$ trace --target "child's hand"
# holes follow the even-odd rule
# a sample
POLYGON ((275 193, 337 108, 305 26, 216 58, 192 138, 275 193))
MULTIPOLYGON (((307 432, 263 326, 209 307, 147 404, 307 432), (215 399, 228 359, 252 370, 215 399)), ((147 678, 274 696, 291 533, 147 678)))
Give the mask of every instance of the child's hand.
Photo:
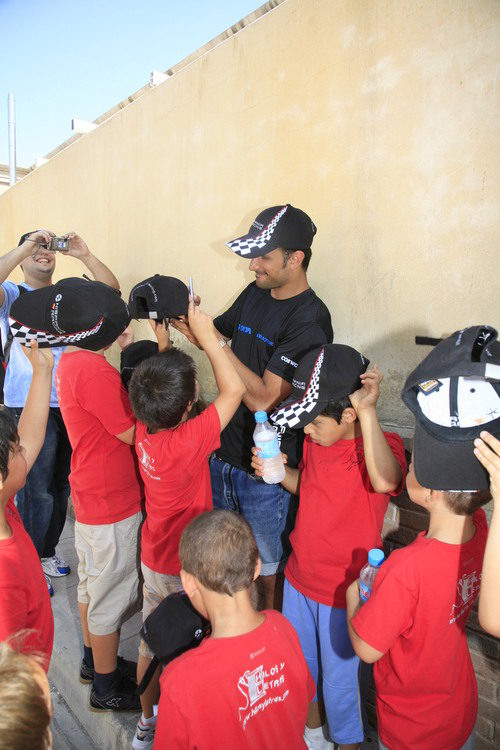
POLYGON ((51 372, 54 366, 54 360, 52 350, 49 348, 39 349, 37 341, 31 340, 29 348, 24 346, 20 347, 23 349, 24 353, 30 362, 34 373, 37 372, 51 372))
POLYGON ((168 322, 164 319, 160 321, 149 319, 149 323, 153 331, 158 342, 159 352, 161 353, 166 351, 172 347, 170 337, 169 326, 168 322))
MULTIPOLYGON (((258 477, 262 477, 264 473, 264 462, 260 455, 260 450, 255 446, 251 448, 252 456, 251 466, 254 471, 254 474, 258 477)), ((288 464, 287 463, 287 455, 283 453, 280 453, 284 465, 288 464)))
POLYGON ((132 324, 130 324, 127 327, 117 339, 117 342, 120 347, 122 351, 132 344, 134 341, 134 336, 132 324))
POLYGON ((490 487, 492 496, 496 503, 500 501, 500 441, 488 432, 484 431, 480 433, 480 438, 475 439, 474 444, 475 445, 474 452, 479 461, 488 472, 490 477, 490 487))
POLYGON ((198 305, 192 300, 190 300, 188 310, 188 319, 189 329, 191 333, 202 348, 209 338, 215 334, 215 330, 212 317, 202 311, 198 305))
POLYGON ((380 391, 380 384, 383 378, 381 373, 378 368, 377 364, 375 364, 360 376, 362 387, 349 396, 352 405, 358 415, 364 410, 374 409, 378 400, 380 391))

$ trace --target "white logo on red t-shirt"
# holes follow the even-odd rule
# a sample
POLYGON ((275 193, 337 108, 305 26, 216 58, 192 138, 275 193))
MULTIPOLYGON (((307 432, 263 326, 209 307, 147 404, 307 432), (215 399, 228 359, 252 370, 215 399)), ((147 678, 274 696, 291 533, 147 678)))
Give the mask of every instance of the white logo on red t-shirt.
POLYGON ((268 671, 262 665, 252 670, 248 670, 238 679, 238 688, 245 698, 245 705, 239 707, 239 717, 244 730, 249 719, 263 711, 271 704, 282 702, 289 696, 289 690, 285 689, 281 694, 265 696, 285 686, 285 677, 284 672, 285 662, 273 665, 268 671))
POLYGON ((138 442, 137 446, 140 453, 139 460, 142 467, 145 472, 151 479, 156 480, 160 480, 160 477, 156 475, 154 463, 155 463, 154 459, 149 456, 146 451, 142 442, 138 442))
POLYGON ((460 618, 465 614, 468 613, 476 598, 480 587, 481 574, 474 570, 473 572, 466 574, 458 581, 456 599, 452 607, 450 614, 450 625, 460 618))

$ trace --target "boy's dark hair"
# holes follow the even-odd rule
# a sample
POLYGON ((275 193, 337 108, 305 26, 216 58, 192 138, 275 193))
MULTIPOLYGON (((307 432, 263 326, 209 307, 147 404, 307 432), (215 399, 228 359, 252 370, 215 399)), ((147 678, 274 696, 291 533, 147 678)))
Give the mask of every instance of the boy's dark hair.
POLYGON ((342 415, 345 409, 349 408, 353 408, 350 400, 348 395, 337 400, 333 400, 329 401, 327 405, 320 415, 321 416, 332 418, 339 424, 341 424, 342 415))
POLYGON ((9 455, 14 447, 19 441, 18 429, 14 418, 8 410, 2 407, 0 410, 0 474, 4 483, 8 474, 8 467, 9 455))
POLYGON ((243 517, 233 511, 223 510, 202 513, 187 525, 181 537, 179 552, 182 569, 194 576, 209 590, 230 595, 242 590, 249 589, 252 584, 259 555, 257 545, 251 527, 243 517))
MULTIPOLYGON (((302 261, 302 267, 306 272, 307 270, 312 256, 312 252, 311 248, 299 248, 304 253, 304 257, 302 261)), ((283 258, 283 267, 285 267, 291 255, 296 250, 282 248, 283 258)))
POLYGON ((460 516, 467 515, 472 515, 481 507, 491 500, 491 494, 489 490, 484 489, 477 491, 442 491, 445 503, 453 513, 460 516))
POLYGON ((151 429, 155 430, 172 428, 179 424, 190 401, 194 400, 196 392, 196 369, 193 359, 181 350, 174 348, 141 362, 132 375, 129 386, 129 395, 132 408, 137 419, 151 429))

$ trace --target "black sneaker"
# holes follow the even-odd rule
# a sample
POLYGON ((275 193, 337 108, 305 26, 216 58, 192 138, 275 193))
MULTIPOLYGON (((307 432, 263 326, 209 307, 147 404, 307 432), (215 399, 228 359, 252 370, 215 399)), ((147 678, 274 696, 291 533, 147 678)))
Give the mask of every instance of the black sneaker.
POLYGON ((103 695, 98 695, 93 685, 90 694, 90 710, 94 712, 111 711, 141 711, 141 706, 136 683, 131 680, 127 677, 120 674, 109 691, 103 695))
MULTIPOLYGON (((127 660, 120 656, 117 656, 117 668, 120 674, 125 676, 136 682, 137 667, 137 663, 132 661, 127 660)), ((80 669, 79 681, 83 684, 92 684, 94 677, 94 666, 88 666, 84 659, 82 659, 80 669)))

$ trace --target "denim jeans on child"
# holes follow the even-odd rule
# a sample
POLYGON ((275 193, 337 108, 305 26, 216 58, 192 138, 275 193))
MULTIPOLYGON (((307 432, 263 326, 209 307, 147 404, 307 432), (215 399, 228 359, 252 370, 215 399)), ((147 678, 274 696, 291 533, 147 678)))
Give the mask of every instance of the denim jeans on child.
MULTIPOLYGON (((68 499, 70 491, 69 479, 71 452, 71 448, 59 407, 50 407, 44 443, 37 459, 28 475, 25 487, 16 494, 16 504, 26 530, 31 538, 40 557, 52 557, 65 523, 68 499)), ((18 423, 23 408, 9 408, 18 423)))

